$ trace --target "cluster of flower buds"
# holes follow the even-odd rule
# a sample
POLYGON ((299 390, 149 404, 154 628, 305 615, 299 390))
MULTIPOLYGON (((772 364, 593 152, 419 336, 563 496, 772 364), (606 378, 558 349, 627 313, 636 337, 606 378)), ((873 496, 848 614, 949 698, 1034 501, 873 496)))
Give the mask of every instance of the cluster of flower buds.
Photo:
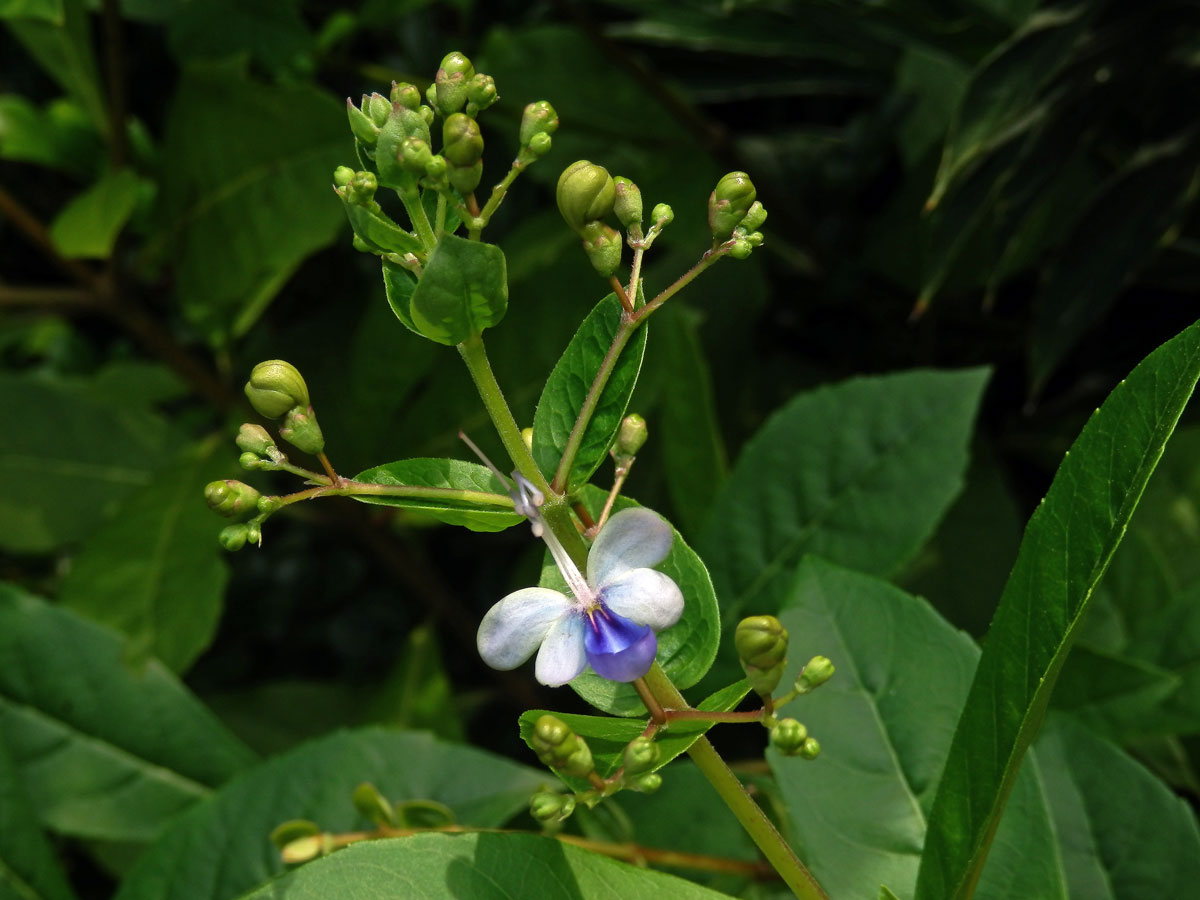
POLYGON ((306 383, 298 370, 291 364, 281 360, 268 360, 255 366, 244 390, 253 408, 260 414, 267 418, 284 420, 279 430, 280 436, 304 452, 315 455, 324 451, 324 439, 311 404, 306 383))
POLYGON ((248 542, 257 544, 261 542, 261 531, 258 521, 247 521, 260 515, 263 498, 259 491, 241 481, 227 479, 210 482, 205 488, 205 499, 210 509, 225 517, 241 520, 222 529, 219 535, 220 544, 227 550, 236 551, 248 542))
POLYGON ((662 756, 660 746, 649 736, 639 736, 630 742, 626 747, 623 754, 623 778, 626 786, 643 793, 653 793, 661 787, 662 777, 655 769, 659 766, 662 756))
POLYGON ((549 791, 540 791, 532 796, 530 800, 530 813, 533 818, 540 823, 549 831, 553 831, 573 813, 576 807, 576 801, 573 796, 549 791))
POLYGON ((520 148, 518 152, 517 163, 524 166, 546 155, 552 147, 551 135, 558 129, 559 121, 556 111, 550 103, 543 100, 528 104, 524 109, 519 130, 519 138, 520 148))
POLYGON ((747 617, 739 623, 735 631, 734 640, 739 659, 753 690, 762 697, 770 696, 783 676, 788 648, 788 633, 776 617, 767 615, 747 617))
POLYGON ((591 752, 585 741, 574 733, 563 721, 552 715, 546 713, 535 722, 530 742, 542 763, 566 775, 583 778, 594 772, 594 764, 591 752))
POLYGON ((772 744, 778 751, 787 756, 800 756, 805 759, 811 760, 816 758, 820 751, 820 746, 817 740, 809 735, 806 727, 800 722, 793 718, 782 718, 770 730, 770 739, 772 744))
POLYGON ((731 241, 730 255, 737 259, 745 259, 763 240, 763 235, 758 230, 767 219, 767 211, 756 199, 756 190, 748 175, 743 172, 735 171, 726 174, 718 182, 708 201, 708 221, 715 246, 731 241))

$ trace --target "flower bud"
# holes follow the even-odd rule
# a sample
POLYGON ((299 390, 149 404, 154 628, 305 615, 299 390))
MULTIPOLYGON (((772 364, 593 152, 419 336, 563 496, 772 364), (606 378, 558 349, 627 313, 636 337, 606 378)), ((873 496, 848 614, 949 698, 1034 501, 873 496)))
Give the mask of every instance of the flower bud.
POLYGON ((427 178, 436 183, 444 182, 447 176, 448 166, 444 157, 439 154, 434 154, 425 166, 425 173, 427 178))
POLYGON ((754 231, 745 235, 744 240, 752 247, 760 247, 764 240, 762 232, 754 231))
POLYGON ((640 190, 630 179, 621 176, 617 176, 613 178, 615 189, 614 211, 617 218, 625 228, 640 227, 643 215, 643 205, 640 190))
POLYGON ((302 376, 295 367, 283 360, 270 360, 256 364, 244 389, 253 408, 260 414, 268 418, 278 418, 294 407, 308 405, 310 401, 307 387, 302 376))
POLYGON ((239 455, 239 465, 244 469, 250 471, 273 467, 271 462, 265 460, 257 454, 248 451, 239 455))
POLYGON ((530 813, 534 819, 543 824, 551 824, 565 821, 574 811, 576 802, 573 796, 546 791, 542 791, 532 795, 530 802, 530 813))
POLYGON ((372 207, 374 195, 378 188, 378 177, 372 172, 363 170, 355 173, 343 190, 347 202, 356 205, 372 207))
POLYGON ((767 218, 767 212, 760 201, 756 200, 749 208, 745 216, 739 225, 749 232, 753 232, 760 228, 765 222, 767 218))
POLYGON ((532 137, 526 146, 529 153, 535 158, 540 158, 546 155, 550 150, 552 146, 552 140, 549 134, 544 132, 540 132, 532 136, 532 137))
POLYGON ((574 163, 563 171, 557 183, 556 197, 559 210, 567 224, 577 232, 581 232, 587 224, 600 220, 612 211, 615 199, 615 184, 607 170, 586 160, 581 160, 574 163))
POLYGON ((268 456, 277 449, 275 442, 266 429, 259 425, 251 423, 245 423, 240 426, 235 442, 239 449, 260 456, 268 456))
POLYGON ((528 104, 524 109, 519 131, 519 143, 523 146, 529 145, 535 136, 540 133, 551 135, 557 130, 559 122, 556 112, 551 104, 546 101, 539 101, 528 104))
POLYGON ((281 860, 286 864, 297 864, 306 862, 331 852, 333 848, 328 835, 319 834, 293 840, 281 848, 281 860))
POLYGON ((377 142, 380 129, 367 114, 353 104, 352 99, 346 98, 347 114, 351 130, 357 139, 368 145, 373 145, 377 142))
POLYGON ((635 790, 645 794, 651 794, 659 790, 662 784, 662 776, 657 772, 650 772, 633 779, 629 786, 635 790))
POLYGON ((403 166, 410 171, 419 175, 424 174, 427 167, 433 156, 430 146, 427 142, 416 136, 412 136, 405 139, 400 145, 400 159, 403 166))
POLYGON ((814 656, 802 669, 795 683, 795 690, 800 694, 808 693, 823 684, 831 678, 835 671, 835 667, 827 657, 821 656, 814 656))
POLYGON ((431 102, 435 105, 442 116, 446 117, 461 110, 467 100, 467 83, 476 75, 471 61, 462 53, 454 51, 444 57, 435 77, 431 102))
POLYGON ((636 776, 654 769, 658 764, 661 758, 661 750, 657 743, 649 737, 643 735, 632 740, 625 748, 623 757, 626 776, 636 776))
POLYGON ((231 552, 235 552, 243 547, 247 541, 249 536, 248 526, 244 524, 235 524, 223 528, 218 536, 218 540, 223 549, 231 552))
POLYGON ((577 736, 567 725, 554 716, 547 714, 539 718, 535 724, 530 742, 542 763, 558 770, 565 774, 577 777, 585 777, 595 769, 591 753, 585 741, 577 736))
POLYGON ((443 141, 442 154, 450 165, 456 167, 470 167, 480 160, 484 148, 484 144, 478 123, 473 119, 462 113, 454 113, 446 118, 443 127, 443 141))
POLYGON ((294 819, 282 823, 272 830, 268 839, 278 848, 282 848, 293 841, 303 838, 315 836, 320 834, 320 828, 315 822, 301 819, 294 819))
POLYGON ((749 257, 753 249, 752 245, 743 238, 735 241, 729 250, 729 254, 733 259, 743 260, 749 257))
POLYGON ((409 110, 417 110, 420 104, 421 96, 419 89, 415 86, 406 82, 393 82, 390 94, 390 99, 393 104, 398 103, 409 110))
POLYGON ((708 208, 708 222, 714 238, 718 242, 727 239, 732 233, 734 228, 742 222, 755 200, 756 191, 747 173, 736 171, 728 173, 721 178, 709 199, 708 208))
POLYGON ((644 418, 635 413, 626 416, 620 424, 614 446, 615 455, 619 457, 633 457, 647 441, 648 431, 644 418))
POLYGON ((655 205, 651 212, 651 217, 655 225, 660 229, 664 228, 672 223, 674 218, 673 208, 663 202, 655 205))
POLYGON ((787 632, 774 616, 754 616, 741 620, 735 632, 734 641, 742 667, 754 691, 761 696, 768 696, 774 691, 784 673, 788 642, 787 632))
POLYGON ((363 782, 356 787, 352 795, 352 801, 359 814, 369 821, 378 826, 394 826, 396 822, 395 813, 391 804, 380 792, 376 786, 369 782, 363 782))
POLYGON ((614 274, 620 263, 624 243, 619 232, 602 222, 594 221, 586 224, 580 233, 582 237, 582 245, 593 267, 601 276, 606 278, 614 274))
POLYGON ((778 721, 770 730, 770 741, 783 755, 794 756, 800 752, 808 737, 807 729, 802 723, 793 718, 785 718, 778 721))
POLYGON ((468 110, 473 106, 475 112, 482 111, 494 103, 498 98, 497 90, 492 76, 477 72, 466 85, 466 94, 469 105, 468 110))
POLYGON ((482 178, 482 161, 477 161, 474 165, 466 167, 449 166, 447 173, 450 184, 462 195, 473 193, 478 186, 482 178))
POLYGON ((392 102, 375 91, 370 96, 363 110, 377 127, 382 127, 387 120, 392 108, 392 102))
POLYGON ((804 742, 799 751, 799 755, 806 760, 813 760, 820 754, 820 746, 818 741, 814 738, 808 737, 804 742))
POLYGON ((427 128, 432 125, 435 118, 435 113, 433 107, 426 105, 421 105, 417 111, 420 119, 423 121, 427 128))
POLYGON ((294 407, 287 412, 279 431, 281 437, 304 452, 314 455, 323 452, 324 446, 323 435, 316 418, 312 405, 302 407, 294 407))
POLYGON ((227 480, 209 482, 205 489, 205 499, 210 509, 226 517, 240 516, 257 511, 257 503, 261 494, 252 486, 236 480, 226 479, 227 480))
POLYGON ((353 169, 347 166, 338 166, 335 170, 333 177, 334 184, 338 187, 343 187, 349 184, 355 173, 353 169))

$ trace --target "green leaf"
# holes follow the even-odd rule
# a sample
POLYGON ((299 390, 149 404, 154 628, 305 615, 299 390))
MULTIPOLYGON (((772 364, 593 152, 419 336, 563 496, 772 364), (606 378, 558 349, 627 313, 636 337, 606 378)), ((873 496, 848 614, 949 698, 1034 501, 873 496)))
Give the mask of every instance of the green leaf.
POLYGON ((1058 252, 1057 260, 1038 293, 1029 364, 1033 392, 1038 393, 1063 355, 1076 344, 1091 326, 1100 321, 1129 279, 1149 260, 1165 233, 1189 207, 1197 191, 1190 186, 1196 170, 1196 148, 1194 140, 1177 139, 1145 149, 1087 198, 1078 225, 1058 252))
MULTIPOLYGON (((460 825, 485 828, 500 826, 527 805, 529 797, 547 780, 545 774, 477 749, 438 741, 424 733, 370 729, 334 734, 304 745, 246 773, 175 821, 138 862, 116 893, 117 900, 192 900, 239 897, 287 870, 266 837, 277 824, 296 818, 312 820, 329 832, 348 832, 369 826, 356 812, 350 796, 359 782, 370 781, 390 800, 429 800, 448 805, 460 825), (197 852, 202 847, 219 848, 219 852, 197 852)), ((356 875, 328 896, 342 896, 351 884, 357 893, 365 887, 356 875)))
POLYGON ((935 206, 955 179, 982 156, 1032 126, 1047 113, 1048 107, 1039 93, 1072 58, 1070 50, 1089 25, 1092 7, 1082 2, 1076 6, 1047 9, 1033 14, 1013 37, 997 48, 973 73, 956 111, 927 207, 935 206))
POLYGON ((62 586, 59 602, 84 616, 129 636, 125 660, 138 669, 151 657, 156 657, 172 670, 183 672, 210 643, 217 628, 228 571, 216 537, 222 522, 205 504, 202 491, 207 483, 228 473, 229 461, 223 454, 215 454, 219 443, 210 439, 205 445, 188 449, 181 461, 160 471, 148 487, 129 498, 120 512, 85 541, 62 586))
POLYGON ((1194 812, 1138 763, 1066 716, 1053 715, 1036 743, 1072 896, 1092 900, 1133 900, 1138 897, 1190 897, 1200 879, 1200 837, 1194 812))
POLYGON ((351 203, 342 195, 338 194, 354 233, 378 253, 411 253, 423 251, 422 244, 383 212, 358 203, 351 203))
POLYGON ((463 492, 462 499, 355 495, 354 499, 365 503, 419 510, 444 523, 463 526, 475 531, 495 532, 503 530, 521 521, 523 517, 512 511, 512 501, 503 482, 482 465, 453 459, 422 458, 397 461, 368 469, 355 476, 353 480, 371 484, 412 486, 459 491, 463 492))
POLYGON ((343 218, 329 188, 330 174, 351 145, 338 103, 330 96, 304 84, 269 86, 247 78, 244 59, 227 64, 195 65, 185 69, 178 91, 170 103, 163 152, 165 177, 161 197, 162 236, 146 251, 174 262, 177 291, 187 317, 216 343, 224 342, 231 332, 245 332, 304 258, 334 240, 343 218))
POLYGON ((18 770, 10 757, 2 736, 0 736, 0 897, 16 900, 71 900, 75 896, 31 805, 18 770))
POLYGON ((1039 727, 1053 687, 1088 602, 1126 528, 1150 476, 1200 375, 1200 326, 1196 324, 1151 354, 1119 385, 1090 420, 1064 460, 1046 496, 1028 524, 1016 562, 992 624, 966 707, 961 717, 934 807, 918 888, 920 898, 963 897, 968 893, 986 857, 990 834, 1007 798, 1025 751, 1039 727))
POLYGON ((110 255, 119 233, 134 209, 141 183, 137 175, 129 168, 105 175, 87 190, 73 199, 55 218, 50 227, 50 235, 59 252, 65 257, 104 259, 110 255))
POLYGON ((727 618, 732 619, 744 608, 761 615, 775 612, 800 556, 811 552, 848 567, 882 575, 894 574, 920 547, 961 488, 970 433, 988 373, 983 368, 951 372, 921 371, 855 379, 802 394, 777 411, 746 445, 718 497, 699 547, 711 570, 727 618))
MULTIPOLYGON (((878 579, 808 557, 800 564, 780 618, 790 635, 789 668, 782 684, 787 685, 812 655, 827 655, 837 668, 834 677, 813 694, 802 697, 779 713, 800 719, 823 748, 815 762, 786 757, 769 747, 767 756, 786 803, 798 847, 803 847, 818 880, 832 897, 871 897, 883 883, 901 897, 912 897, 933 798, 979 650, 968 636, 954 629, 926 603, 878 579)), ((1066 897, 1047 808, 1038 783, 1036 765, 1026 765, 997 837, 997 851, 984 872, 977 893, 978 898, 1066 897)))
POLYGON ((499 323, 507 311, 508 289, 504 254, 498 246, 445 234, 434 249, 411 296, 409 307, 413 323, 420 334, 448 346, 458 344, 499 323))
POLYGON ((46 827, 73 836, 137 842, 151 840, 169 818, 198 800, 252 761, 252 754, 221 727, 212 715, 161 665, 152 661, 136 675, 123 662, 122 640, 108 630, 8 586, 0 584, 0 728, 32 804, 46 827))
POLYGON ((414 276, 401 266, 383 259, 382 264, 383 277, 388 304, 398 319, 411 331, 424 337, 413 321, 411 310, 411 301, 417 282, 414 276))
MULTIPOLYGON (((607 779, 623 765, 623 753, 627 744, 645 731, 645 720, 560 713, 537 709, 523 712, 519 721, 521 738, 532 748, 530 740, 536 720, 549 713, 560 719, 586 740, 592 753, 596 772, 607 779)), ((713 726, 712 722, 696 720, 674 722, 667 731, 662 732, 657 740, 662 755, 657 770, 686 751, 713 726)), ((749 684, 743 679, 704 699, 697 708, 702 710, 726 712, 735 709, 750 691, 749 684)), ((582 791, 590 788, 589 781, 553 770, 572 789, 582 791)))
MULTIPOLYGON (((682 591, 685 602, 682 616, 676 624, 658 634, 657 661, 680 690, 694 685, 707 673, 715 657, 720 637, 720 613, 711 580, 703 562, 672 526, 674 541, 666 559, 655 568, 671 577, 682 591)), ((617 716, 645 716, 645 709, 632 685, 605 680, 589 670, 569 683, 572 688, 596 708, 617 716)), ((565 592, 567 587, 548 551, 544 558, 540 585, 565 592)), ((587 486, 580 497, 594 517, 598 515, 608 494, 598 488, 587 486)), ((638 505, 636 501, 622 495, 614 504, 613 512, 638 505)))
POLYGON ((0 403, 7 426, 0 429, 0 545, 17 552, 45 552, 88 535, 132 493, 148 485, 171 448, 166 424, 161 418, 113 400, 98 397, 80 385, 47 381, 29 376, 0 373, 0 403))
POLYGON ((1166 718, 1160 711, 1164 701, 1179 692, 1184 682, 1180 675, 1137 659, 1096 650, 1081 643, 1074 648, 1064 664, 1052 700, 1053 708, 1068 711, 1095 731, 1117 741, 1154 732, 1171 733, 1171 726, 1162 721, 1166 718))
POLYGON ((623 900, 719 900, 728 897, 670 875, 639 868, 547 838, 526 833, 449 835, 423 834, 408 838, 365 842, 307 865, 248 896, 246 900, 277 898, 285 894, 291 900, 321 900, 341 894, 352 884, 356 896, 370 900, 395 897, 398 885, 403 885, 404 900, 443 900, 448 897, 477 898, 534 898, 538 900, 579 900, 584 897, 619 897, 623 900))
POLYGON ((312 65, 310 56, 314 48, 314 40, 294 0, 207 0, 201 3, 187 3, 168 18, 167 40, 173 55, 182 61, 197 59, 218 59, 246 53, 267 73, 275 77, 286 71, 308 72, 312 65))
POLYGON ((0 95, 0 159, 32 163, 64 171, 84 181, 89 181, 98 176, 98 165, 103 161, 103 145, 86 115, 76 102, 66 98, 60 98, 39 109, 26 98, 15 94, 0 95))
POLYGON ((0 19, 24 18, 40 20, 53 23, 61 23, 64 14, 63 7, 63 0, 0 0, 0 19))
MULTIPOLYGON (((579 413, 619 329, 623 308, 615 293, 610 293, 598 303, 581 324, 546 381, 534 415, 532 455, 547 479, 553 479, 579 413)), ((626 410, 640 371, 646 343, 646 325, 634 333, 620 353, 583 435, 564 487, 571 491, 582 486, 606 457, 626 410)))

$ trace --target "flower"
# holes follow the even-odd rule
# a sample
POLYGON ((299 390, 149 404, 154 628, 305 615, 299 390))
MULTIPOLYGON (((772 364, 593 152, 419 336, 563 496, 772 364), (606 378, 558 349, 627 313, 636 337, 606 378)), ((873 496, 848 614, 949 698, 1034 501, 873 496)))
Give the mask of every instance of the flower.
POLYGON ((507 670, 517 667, 538 650, 535 672, 538 681, 549 686, 560 686, 580 675, 588 664, 602 677, 627 683, 643 676, 653 663, 657 649, 656 633, 678 622, 683 609, 683 593, 670 577, 650 567, 665 559, 673 542, 673 530, 658 514, 641 507, 628 508, 612 516, 599 533, 588 556, 586 580, 549 528, 543 528, 534 503, 534 532, 544 538, 570 590, 570 595, 542 587, 525 588, 507 595, 490 609, 479 626, 477 642, 481 658, 494 669, 507 670))

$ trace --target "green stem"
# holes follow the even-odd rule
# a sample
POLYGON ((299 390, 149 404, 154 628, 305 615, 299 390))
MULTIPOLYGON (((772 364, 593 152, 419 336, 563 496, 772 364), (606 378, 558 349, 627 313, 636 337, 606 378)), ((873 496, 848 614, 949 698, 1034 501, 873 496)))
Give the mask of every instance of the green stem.
POLYGON ((419 190, 414 186, 399 192, 402 202, 417 234, 427 251, 432 251, 437 244, 437 240, 424 208, 419 190))
POLYGON ((479 230, 486 226, 506 195, 508 189, 517 177, 523 170, 525 166, 515 159, 509 171, 501 181, 493 187, 491 195, 479 215, 479 230))
MULTIPOLYGON (((788 886, 799 900, 829 900, 810 872, 798 858, 763 811, 747 792, 741 783, 705 736, 701 736, 688 751, 689 755, 788 886)), ((646 684, 662 706, 668 710, 690 708, 681 694, 656 662, 645 677, 646 684)))
POLYGON ((407 497, 418 499, 456 501, 494 507, 512 509, 512 498, 507 495, 481 491, 413 485, 387 485, 350 481, 342 479, 338 485, 324 484, 277 498, 277 508, 308 500, 329 496, 362 496, 407 497))
POLYGON ((643 321, 673 296, 726 254, 732 246, 732 240, 727 242, 711 250, 707 251, 695 265, 643 307, 634 316, 634 320, 638 322, 643 321))
POLYGON ((440 192, 438 194, 435 216, 435 233, 439 240, 444 233, 447 213, 447 203, 445 195, 440 192))

